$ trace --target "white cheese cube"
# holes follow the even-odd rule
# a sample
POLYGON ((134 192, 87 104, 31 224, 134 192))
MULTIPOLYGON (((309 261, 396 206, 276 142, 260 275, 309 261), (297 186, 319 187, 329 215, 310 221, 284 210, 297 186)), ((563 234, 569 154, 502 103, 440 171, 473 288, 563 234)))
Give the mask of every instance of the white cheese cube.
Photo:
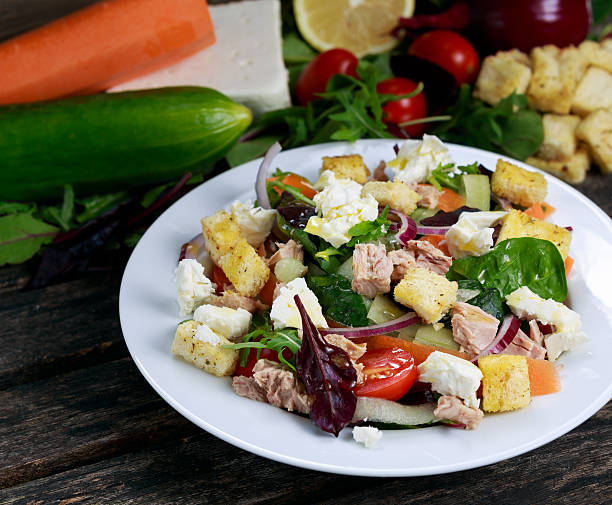
POLYGON ((447 147, 435 136, 424 134, 421 142, 416 145, 411 142, 405 142, 400 149, 396 158, 388 163, 387 165, 394 176, 393 180, 403 182, 408 184, 415 183, 424 182, 439 165, 443 165, 454 164, 447 147))
POLYGON ((425 361, 418 366, 419 372, 419 380, 423 382, 428 382, 432 384, 432 390, 444 395, 452 395, 463 399, 467 406, 473 408, 478 408, 479 404, 479 400, 476 396, 476 392, 480 385, 483 375, 479 368, 469 361, 450 354, 438 351, 433 351, 425 361))
POLYGON ((504 211, 489 211, 485 212, 462 212, 457 223, 450 227, 445 236, 447 241, 449 250, 454 258, 460 258, 468 256, 479 256, 488 252, 493 247, 493 236, 494 230, 492 226, 503 218, 508 213, 504 211))
POLYGON ((221 337, 205 324, 202 324, 197 327, 194 337, 194 339, 202 342, 207 343, 213 346, 217 347, 222 343, 221 337))
POLYGON ((379 429, 375 427, 365 426, 355 426, 352 431, 353 439, 357 442, 362 444, 367 448, 373 448, 377 447, 382 437, 383 433, 379 429))
POLYGON ((171 66, 121 84, 108 90, 112 92, 173 86, 201 86, 213 88, 250 108, 255 115, 290 106, 287 72, 283 64, 280 7, 280 0, 258 0, 208 6, 214 26, 216 39, 215 44, 171 66))
POLYGON ((235 340, 247 333, 251 322, 252 314, 242 308, 234 309, 227 307, 220 307, 208 304, 199 306, 195 311, 193 319, 209 327, 214 331, 222 335, 230 340, 235 340))
POLYGON ((239 227, 241 234, 247 241, 251 245, 256 248, 265 240, 270 233, 276 218, 276 210, 272 209, 264 209, 260 207, 253 207, 253 203, 248 200, 245 204, 237 200, 231 204, 230 209, 232 215, 239 227))
POLYGON ((274 329, 281 329, 287 327, 297 328, 302 329, 302 323, 300 315, 294 300, 294 295, 299 295, 301 301, 305 308, 307 313, 316 327, 321 328, 328 328, 327 322, 322 313, 322 309, 315 294, 308 287, 304 278, 296 278, 280 289, 279 295, 273 301, 270 317, 274 324, 274 329))
POLYGON ((195 308, 207 301, 214 292, 216 286, 205 276, 203 266, 194 259, 183 259, 179 264, 176 273, 177 290, 178 294, 177 299, 180 311, 180 316, 186 316, 191 314, 195 308))

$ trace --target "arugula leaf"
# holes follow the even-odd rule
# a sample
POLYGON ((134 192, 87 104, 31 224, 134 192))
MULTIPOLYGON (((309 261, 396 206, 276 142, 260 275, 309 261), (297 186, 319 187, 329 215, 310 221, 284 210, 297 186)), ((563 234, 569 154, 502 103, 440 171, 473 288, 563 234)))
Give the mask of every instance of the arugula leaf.
POLYGON ((476 162, 470 165, 454 167, 456 166, 451 163, 445 165, 439 164, 437 168, 433 170, 427 181, 441 191, 442 187, 446 187, 458 193, 462 174, 479 174, 478 163, 476 162))
POLYGON ((307 63, 316 56, 317 53, 295 33, 289 33, 283 38, 282 45, 283 58, 285 62, 289 64, 302 63, 307 63))
POLYGON ((74 192, 71 185, 67 184, 64 188, 63 202, 61 208, 54 206, 48 206, 41 209, 40 215, 44 220, 58 225, 65 231, 72 229, 71 223, 74 213, 74 192))
POLYGON ((307 284, 317 297, 325 314, 335 321, 348 326, 359 327, 368 325, 367 310, 362 297, 351 289, 351 281, 337 274, 328 274, 324 276, 314 276, 309 273, 306 277, 307 284))
POLYGON ((29 213, 18 213, 0 217, 0 266, 9 263, 14 264, 21 263, 31 258, 39 251, 43 244, 49 243, 58 232, 58 228, 35 218, 29 213))
POLYGON ((84 210, 76 216, 76 221, 81 224, 98 217, 105 212, 119 204, 125 202, 130 198, 126 192, 119 192, 102 195, 94 195, 81 200, 78 203, 84 206, 84 210))
POLYGON ((389 207, 385 206, 384 210, 379 215, 376 220, 359 223, 350 228, 348 234, 353 238, 345 245, 348 247, 354 247, 357 243, 372 242, 377 241, 387 235, 391 223, 387 218, 389 207))

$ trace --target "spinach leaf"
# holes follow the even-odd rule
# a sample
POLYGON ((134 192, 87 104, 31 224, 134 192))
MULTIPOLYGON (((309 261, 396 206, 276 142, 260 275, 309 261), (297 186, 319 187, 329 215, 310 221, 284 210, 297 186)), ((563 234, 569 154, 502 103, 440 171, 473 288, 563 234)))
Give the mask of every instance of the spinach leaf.
POLYGON ((328 274, 324 276, 313 276, 307 273, 306 280, 307 284, 317 297, 325 314, 335 321, 348 326, 359 327, 368 325, 367 313, 367 309, 361 296, 351 289, 351 281, 337 274, 328 274))
POLYGON ((504 314, 502 297, 497 289, 485 287, 476 280, 459 280, 458 283, 459 289, 478 291, 478 294, 466 300, 466 303, 479 307, 484 311, 500 320, 502 319, 504 314))
POLYGON ((567 296, 567 285, 563 260, 556 246, 550 241, 527 237, 505 239, 484 256, 462 258, 454 261, 446 277, 451 280, 476 279, 486 287, 497 289, 503 297, 522 286, 527 286, 535 293, 546 299, 551 298, 561 303, 567 296))

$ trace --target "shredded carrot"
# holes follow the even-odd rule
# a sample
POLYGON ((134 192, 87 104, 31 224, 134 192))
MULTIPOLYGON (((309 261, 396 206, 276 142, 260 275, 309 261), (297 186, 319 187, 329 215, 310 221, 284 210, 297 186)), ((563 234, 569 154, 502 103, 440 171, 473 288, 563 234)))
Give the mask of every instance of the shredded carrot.
POLYGON ((531 217, 542 220, 546 219, 548 217, 554 213, 556 209, 550 205, 544 202, 539 202, 534 204, 530 207, 525 210, 524 212, 531 217))
POLYGON ((442 188, 442 194, 439 199, 437 207, 441 210, 445 212, 451 212, 464 205, 465 205, 465 200, 457 193, 453 191, 448 188, 442 188))
POLYGON ((566 276, 567 277, 569 276, 575 261, 574 261, 573 257, 567 256, 564 261, 565 270, 566 276))
POLYGON ((437 248, 447 256, 451 256, 448 248, 448 244, 444 235, 424 235, 418 240, 423 240, 428 242, 432 244, 433 246, 437 248))

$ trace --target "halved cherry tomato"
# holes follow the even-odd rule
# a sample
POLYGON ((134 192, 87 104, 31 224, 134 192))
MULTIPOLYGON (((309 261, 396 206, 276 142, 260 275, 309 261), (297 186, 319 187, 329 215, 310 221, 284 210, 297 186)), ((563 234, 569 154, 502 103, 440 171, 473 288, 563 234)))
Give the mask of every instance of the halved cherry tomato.
POLYGON ((216 291, 217 294, 221 294, 225 289, 225 287, 231 285, 231 281, 227 277, 221 268, 215 265, 213 269, 212 280, 217 286, 216 291))
MULTIPOLYGON (((399 125, 409 121, 423 118, 427 116, 427 107, 424 94, 421 92, 415 96, 385 103, 382 108, 384 116, 382 121, 395 123, 399 125)), ((414 91, 418 85, 413 81, 409 79, 399 77, 395 77, 381 81, 377 85, 377 93, 382 94, 405 95, 414 91)), ((412 137, 420 137, 424 132, 426 128, 426 124, 416 124, 403 127, 406 132, 412 137)))
POLYGON ((391 400, 397 400, 408 392, 418 377, 418 371, 413 356, 408 352, 400 348, 370 349, 357 361, 364 365, 364 384, 358 384, 354 389, 354 393, 358 396, 376 397, 391 400))
MULTIPOLYGON (((291 186, 299 190, 302 194, 308 198, 312 198, 317 192, 313 187, 308 179, 297 174, 289 173, 282 178, 280 182, 286 185, 291 186)), ((278 180, 278 177, 272 177, 267 179, 268 182, 278 180)), ((274 189, 279 195, 282 194, 282 190, 276 187, 272 189, 274 189)))
POLYGON ((321 53, 308 63, 301 73, 296 83, 296 94, 301 105, 305 105, 316 98, 315 94, 324 92, 328 82, 331 77, 336 74, 343 74, 357 77, 356 71, 358 60, 351 52, 344 49, 331 49, 321 53))
POLYGON ((274 298, 274 292, 278 281, 273 272, 271 272, 267 282, 265 283, 259 294, 259 296, 263 302, 270 306, 272 305, 274 298))
POLYGON ((253 375, 253 368, 258 360, 257 355, 257 351, 260 350, 261 351, 259 359, 265 359, 276 362, 279 362, 278 355, 276 351, 269 349, 261 349, 251 348, 247 358, 247 362, 245 366, 241 366, 239 361, 236 367, 234 374, 236 376, 245 376, 249 377, 253 375))

